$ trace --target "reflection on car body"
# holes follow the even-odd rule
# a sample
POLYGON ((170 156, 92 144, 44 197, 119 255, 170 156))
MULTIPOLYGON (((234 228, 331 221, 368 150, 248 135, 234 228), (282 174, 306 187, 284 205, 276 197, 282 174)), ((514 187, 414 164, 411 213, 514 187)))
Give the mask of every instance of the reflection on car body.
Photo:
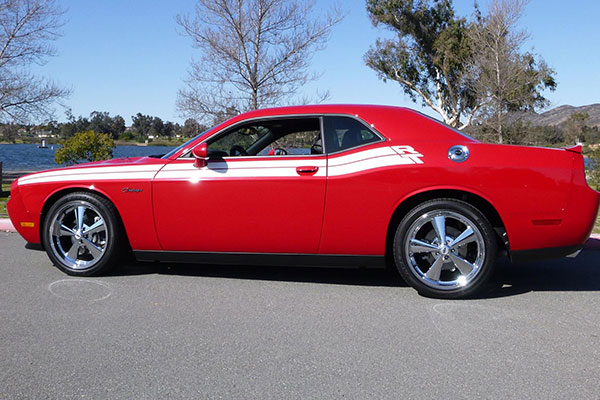
POLYGON ((465 297, 480 289, 491 275, 497 255, 506 254, 513 259, 569 255, 580 249, 590 233, 598 210, 599 194, 586 185, 581 148, 551 149, 484 144, 412 110, 397 107, 350 105, 323 105, 264 109, 240 115, 204 132, 161 158, 114 159, 27 175, 13 182, 8 210, 13 223, 28 242, 42 244, 54 264, 71 275, 96 275, 114 265, 122 251, 130 249, 139 260, 342 266, 382 266, 394 264, 404 279, 424 295, 449 298, 465 297))

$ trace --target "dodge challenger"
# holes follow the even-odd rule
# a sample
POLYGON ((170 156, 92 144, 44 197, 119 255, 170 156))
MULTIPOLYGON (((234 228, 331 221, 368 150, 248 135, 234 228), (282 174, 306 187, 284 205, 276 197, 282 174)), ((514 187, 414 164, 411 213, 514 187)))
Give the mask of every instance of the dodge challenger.
POLYGON ((600 195, 586 184, 581 146, 557 149, 485 144, 417 112, 406 108, 358 105, 320 105, 267 109, 244 113, 210 129, 165 155, 100 161, 26 175, 12 182, 8 212, 13 223, 26 242, 43 246, 53 264, 69 275, 87 276, 99 274, 114 266, 124 252, 131 251, 138 260, 193 263, 365 267, 395 266, 404 280, 423 295, 441 298, 462 298, 478 292, 491 276, 497 257, 504 255, 517 260, 577 255, 590 234, 598 211, 600 195))

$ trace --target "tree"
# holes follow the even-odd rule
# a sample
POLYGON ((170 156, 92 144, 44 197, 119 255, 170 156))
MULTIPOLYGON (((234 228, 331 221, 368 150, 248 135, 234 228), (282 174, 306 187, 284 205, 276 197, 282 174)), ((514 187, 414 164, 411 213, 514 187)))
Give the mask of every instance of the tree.
POLYGON ((212 116, 212 125, 215 126, 241 113, 240 112, 236 107, 232 106, 229 106, 224 109, 220 110, 217 110, 212 116))
POLYGON ((307 82, 317 77, 308 73, 309 63, 314 52, 323 49, 332 27, 342 19, 341 13, 335 9, 323 19, 312 19, 314 2, 309 0, 198 0, 193 16, 177 16, 177 22, 192 40, 194 46, 200 50, 200 59, 193 61, 186 82, 186 87, 178 92, 177 108, 183 113, 203 120, 213 117, 230 107, 245 111, 276 104, 290 98, 307 82))
POLYGON ((456 17, 450 0, 367 0, 367 9, 375 26, 383 24, 397 34, 397 39, 378 40, 365 56, 366 65, 378 72, 380 79, 397 81, 414 102, 421 98, 422 103, 437 112, 448 125, 461 129, 468 127, 476 117, 487 129, 496 131, 495 141, 502 142, 506 121, 505 117, 508 112, 534 110, 548 104, 542 93, 545 88, 554 89, 556 85, 552 71, 543 60, 521 50, 525 34, 515 31, 517 22, 525 5, 526 0, 493 0, 488 15, 482 16, 476 5, 474 22, 456 17))
POLYGON ((582 112, 575 112, 570 115, 568 120, 564 123, 565 135, 567 139, 571 144, 575 144, 579 143, 584 139, 589 128, 586 123, 589 118, 589 114, 582 112))
POLYGON ((157 137, 159 136, 163 136, 164 126, 162 119, 158 117, 154 117, 152 120, 151 128, 150 133, 151 134, 157 137))
POLYGON ((587 158, 585 166, 587 178, 588 182, 598 191, 600 188, 600 146, 596 144, 597 145, 591 146, 586 146, 584 149, 584 153, 587 158))
POLYGON ((5 140, 10 142, 14 144, 15 142, 16 144, 16 139, 18 135, 19 126, 15 124, 5 124, 0 127, 0 131, 5 140))
POLYGON ((546 89, 555 90, 554 71, 548 67, 542 59, 528 52, 521 53, 521 48, 528 35, 523 31, 516 30, 516 26, 529 0, 492 0, 487 17, 482 17, 480 12, 476 8, 476 20, 469 32, 472 51, 472 66, 476 76, 473 80, 475 92, 480 105, 479 120, 495 132, 497 143, 503 143, 507 124, 506 117, 508 113, 519 111, 534 111, 547 105, 548 101, 541 93, 546 89))
POLYGON ((81 132, 89 130, 90 124, 89 120, 80 116, 76 119, 72 113, 71 109, 67 109, 65 113, 67 118, 67 123, 62 124, 59 130, 59 136, 64 139, 70 138, 77 132, 81 132))
POLYGON ((126 127, 125 125, 125 121, 123 117, 119 115, 116 115, 112 120, 112 129, 113 139, 116 139, 125 132, 126 127))
POLYGON ((63 146, 55 152, 55 163, 70 165, 82 162, 96 161, 109 159, 113 157, 113 150, 115 146, 114 141, 108 134, 91 131, 76 132, 71 138, 59 142, 63 146))
POLYGON ((56 120, 52 120, 47 122, 44 127, 44 130, 46 130, 51 133, 49 134, 56 135, 59 133, 59 124, 56 120))
POLYGON ((471 55, 467 21, 463 18, 456 18, 450 0, 431 1, 425 0, 367 0, 367 10, 374 26, 382 24, 398 35, 396 39, 377 40, 376 44, 366 54, 364 58, 366 65, 375 70, 383 81, 392 80, 398 82, 414 102, 418 100, 438 113, 446 124, 463 129, 469 125, 478 109, 471 83, 471 73, 468 62, 471 55), (467 121, 461 124, 461 119, 464 115, 467 121))
POLYGON ((68 95, 70 90, 60 87, 51 81, 34 75, 27 68, 32 64, 42 65, 47 57, 54 55, 55 51, 49 43, 59 37, 59 29, 63 24, 62 17, 64 12, 58 6, 55 0, 0 0, 0 120, 9 119, 23 121, 52 115, 52 105, 55 101, 68 95))
POLYGON ((148 115, 144 115, 138 112, 135 116, 132 116, 132 125, 131 127, 133 131, 137 133, 138 136, 142 137, 146 137, 150 134, 153 124, 154 118, 148 115))
POLYGON ((90 122, 89 129, 99 133, 107 133, 112 135, 112 131, 113 121, 108 112, 93 111, 90 115, 89 122, 90 122))
POLYGON ((201 128, 199 123, 194 119, 192 118, 188 118, 184 123, 184 125, 182 129, 182 135, 185 137, 192 137, 196 135, 201 132, 201 128))
POLYGON ((163 135, 169 138, 171 138, 175 133, 175 124, 169 121, 168 121, 164 123, 163 130, 163 135))

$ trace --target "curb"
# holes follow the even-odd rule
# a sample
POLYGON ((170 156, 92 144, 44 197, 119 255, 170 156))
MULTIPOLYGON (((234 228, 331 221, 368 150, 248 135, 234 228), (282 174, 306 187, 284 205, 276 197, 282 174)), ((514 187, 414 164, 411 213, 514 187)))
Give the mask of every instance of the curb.
POLYGON ((0 231, 9 232, 17 232, 10 219, 0 219, 0 231))

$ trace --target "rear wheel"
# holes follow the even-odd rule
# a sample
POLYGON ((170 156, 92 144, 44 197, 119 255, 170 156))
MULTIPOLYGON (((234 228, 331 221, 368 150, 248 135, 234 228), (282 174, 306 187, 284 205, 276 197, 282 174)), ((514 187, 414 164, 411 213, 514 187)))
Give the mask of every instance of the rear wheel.
POLYGON ((58 268, 71 275, 84 276, 99 274, 115 264, 121 254, 121 248, 122 232, 120 222, 113 204, 104 198, 91 193, 77 192, 63 196, 50 208, 44 220, 42 235, 43 244, 50 259, 58 268))
POLYGON ((420 293, 427 296, 441 298, 460 298, 469 296, 481 289, 491 274, 495 263, 497 247, 493 229, 485 217, 479 210, 467 203, 456 199, 436 199, 424 203, 411 210, 403 219, 397 228, 394 240, 394 258, 397 268, 404 279, 420 293))

